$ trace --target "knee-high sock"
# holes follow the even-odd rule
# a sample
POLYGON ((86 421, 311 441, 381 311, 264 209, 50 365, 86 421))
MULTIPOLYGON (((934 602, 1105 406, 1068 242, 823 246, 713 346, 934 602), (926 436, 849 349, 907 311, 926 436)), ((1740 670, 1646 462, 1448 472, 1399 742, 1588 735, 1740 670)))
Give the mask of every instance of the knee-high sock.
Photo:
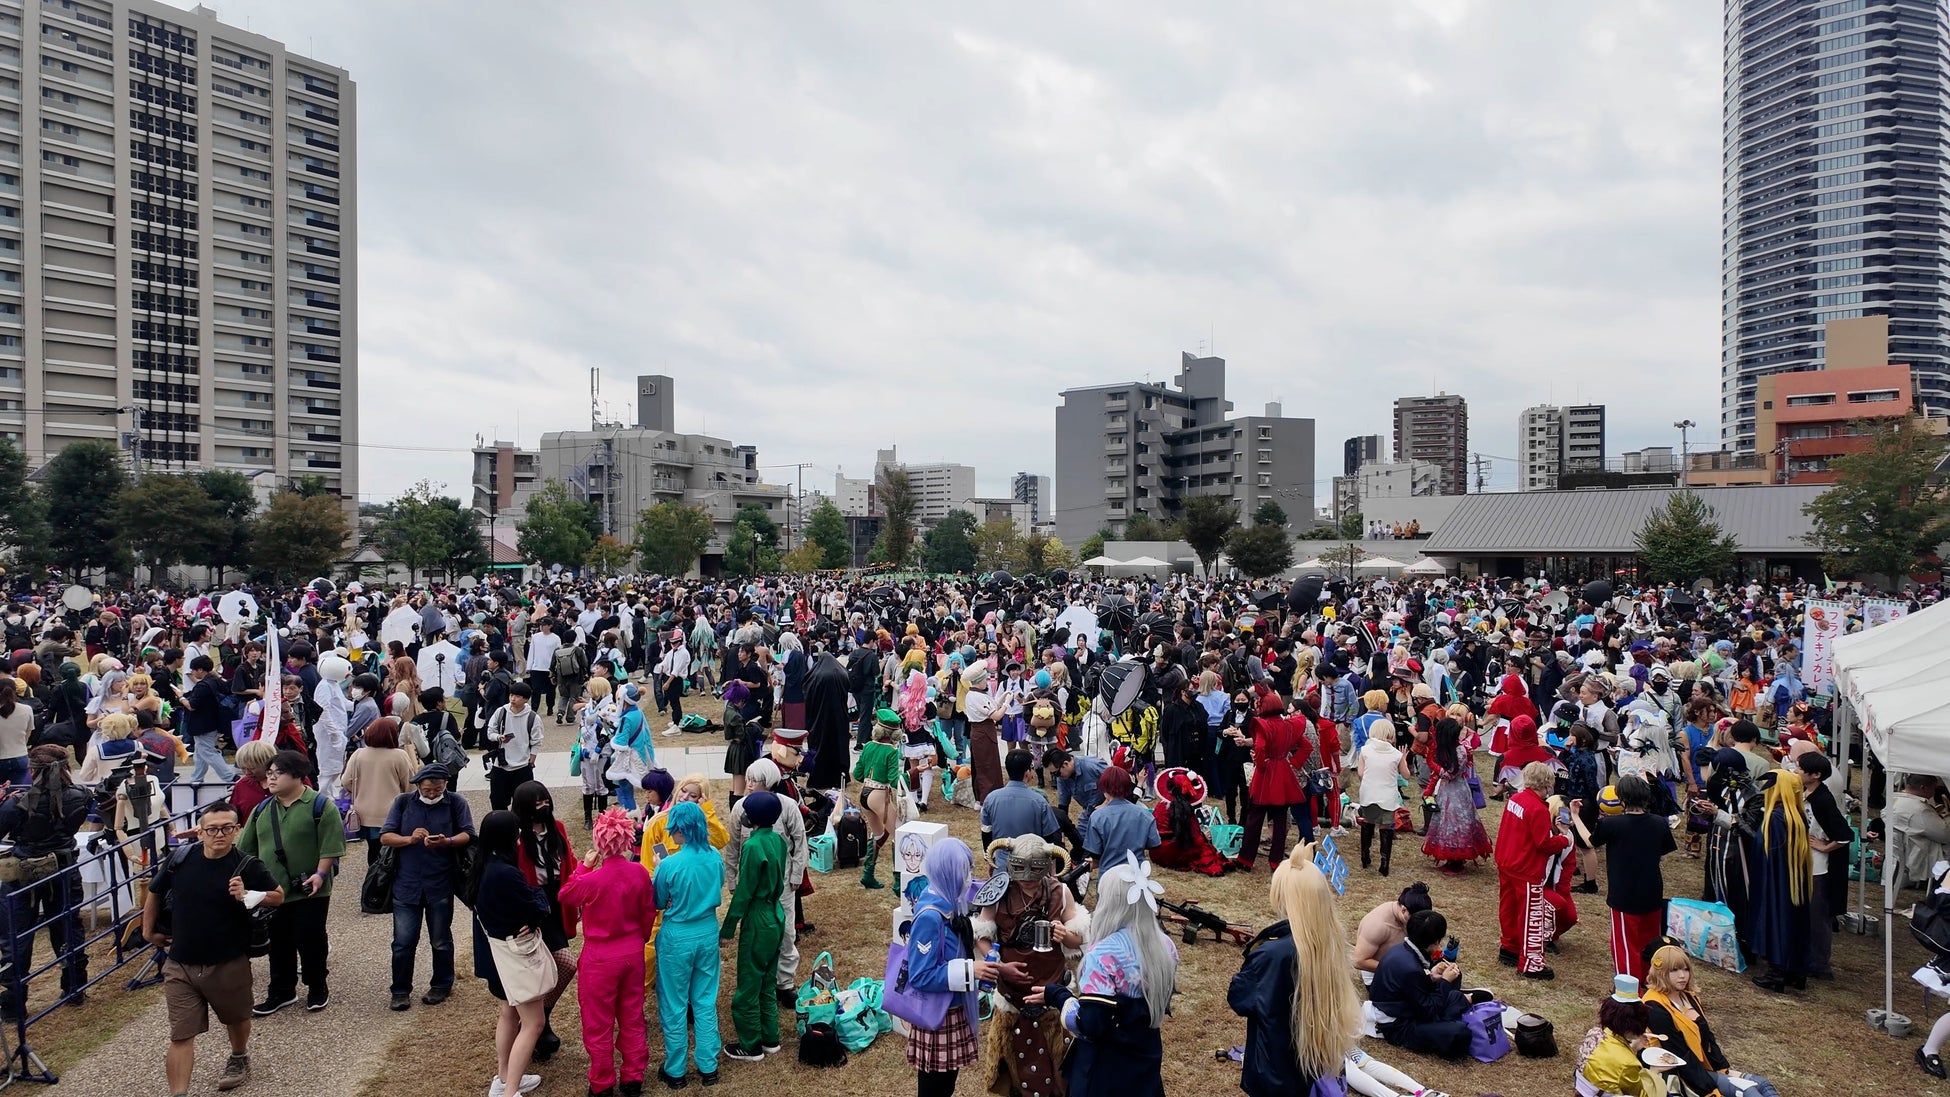
POLYGON ((924 805, 929 802, 936 775, 933 767, 923 771, 920 782, 919 803, 924 805))

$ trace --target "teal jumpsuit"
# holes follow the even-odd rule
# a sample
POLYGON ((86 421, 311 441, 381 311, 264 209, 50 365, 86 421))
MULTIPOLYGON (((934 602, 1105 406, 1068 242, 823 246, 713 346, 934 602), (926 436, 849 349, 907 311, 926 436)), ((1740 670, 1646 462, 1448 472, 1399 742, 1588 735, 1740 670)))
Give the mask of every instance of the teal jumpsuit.
POLYGON ((738 935, 737 985, 733 996, 732 1015, 738 1041, 745 1048, 776 1047, 780 1043, 777 1005, 774 1001, 775 972, 783 938, 783 909, 780 899, 783 890, 786 849, 784 839, 776 830, 768 827, 753 830, 740 850, 739 881, 726 912, 721 937, 726 941, 738 935))
POLYGON ((720 959, 716 910, 722 900, 724 865, 719 853, 707 845, 696 847, 685 845, 658 864, 655 874, 656 901, 662 914, 657 935, 657 1000, 665 1047, 664 1074, 673 1079, 687 1077, 687 1015, 696 1025, 695 1063, 701 1075, 716 1071, 721 1048, 717 1007, 720 984, 720 959))

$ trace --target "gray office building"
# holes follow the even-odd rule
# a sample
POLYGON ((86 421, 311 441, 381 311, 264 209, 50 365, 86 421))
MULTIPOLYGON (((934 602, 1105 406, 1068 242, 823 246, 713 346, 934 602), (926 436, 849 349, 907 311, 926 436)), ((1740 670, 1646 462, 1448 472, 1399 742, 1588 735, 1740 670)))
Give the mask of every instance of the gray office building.
POLYGON ((1724 26, 1722 444, 1751 452, 1756 442, 1756 395, 1759 378, 1771 373, 1822 368, 1827 362, 1824 323, 1875 314, 1889 317, 1889 360, 1911 366, 1918 404, 1939 414, 1950 412, 1950 254, 1942 246, 1950 209, 1944 117, 1950 109, 1950 78, 1943 59, 1950 46, 1950 11, 1938 0, 1842 0, 1830 3, 1726 0, 1724 26))
POLYGON ((1184 353, 1179 372, 1171 383, 1129 382, 1065 390, 1057 410, 1053 516, 1057 537, 1074 547, 1103 527, 1121 532, 1125 523, 1140 513, 1164 522, 1176 518, 1186 499, 1199 495, 1217 495, 1231 500, 1244 520, 1264 501, 1276 501, 1294 524, 1313 522, 1315 421, 1284 416, 1279 404, 1268 404, 1263 415, 1226 418, 1233 405, 1225 398, 1225 360, 1184 353))

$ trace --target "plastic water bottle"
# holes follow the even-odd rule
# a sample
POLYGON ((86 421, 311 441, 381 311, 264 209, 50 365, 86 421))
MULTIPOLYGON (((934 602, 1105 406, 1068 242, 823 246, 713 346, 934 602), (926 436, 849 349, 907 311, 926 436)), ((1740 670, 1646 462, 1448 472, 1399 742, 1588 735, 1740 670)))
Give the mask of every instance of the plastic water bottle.
MULTIPOLYGON (((985 957, 986 962, 993 964, 1000 962, 1000 950, 998 945, 992 943, 985 957)), ((995 982, 991 979, 980 980, 980 990, 991 991, 995 989, 995 982)))

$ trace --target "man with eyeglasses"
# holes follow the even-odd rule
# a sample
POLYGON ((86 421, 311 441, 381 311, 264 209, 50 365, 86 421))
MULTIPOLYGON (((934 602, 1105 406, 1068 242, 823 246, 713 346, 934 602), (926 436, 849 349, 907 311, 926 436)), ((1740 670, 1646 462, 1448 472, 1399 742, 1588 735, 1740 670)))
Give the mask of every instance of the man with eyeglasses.
POLYGON ((216 1088, 227 1091, 247 1083, 251 1075, 248 1047, 252 1021, 252 971, 248 952, 250 910, 257 904, 277 908, 284 895, 264 863, 235 848, 240 827, 237 809, 226 799, 204 806, 199 819, 199 842, 185 847, 161 866, 149 886, 142 916, 144 938, 168 952, 163 969, 165 1002, 170 1031, 165 1067, 171 1095, 189 1093, 197 1037, 208 1030, 211 1011, 227 1028, 231 1051, 216 1088), (159 922, 167 904, 169 915, 167 929, 159 922))
POLYGON ((270 795, 246 819, 237 841, 240 850, 264 860, 285 897, 272 920, 268 995, 253 1008, 256 1016, 268 1016, 297 1001, 296 989, 301 963, 307 988, 306 1011, 316 1013, 329 1005, 327 975, 329 898, 337 862, 346 852, 343 820, 335 804, 305 784, 313 769, 304 753, 281 750, 266 769, 265 786, 270 795))

